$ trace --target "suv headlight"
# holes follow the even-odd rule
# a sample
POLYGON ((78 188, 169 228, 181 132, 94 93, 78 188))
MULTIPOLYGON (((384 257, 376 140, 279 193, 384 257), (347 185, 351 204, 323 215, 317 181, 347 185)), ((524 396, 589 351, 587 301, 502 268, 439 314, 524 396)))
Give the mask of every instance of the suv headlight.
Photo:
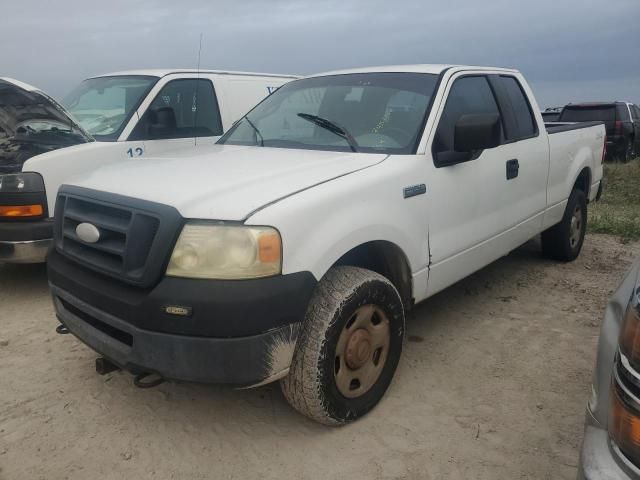
POLYGON ((265 277, 280 274, 282 267, 281 237, 276 229, 269 227, 259 227, 239 225, 221 225, 202 223, 189 223, 184 226, 173 252, 166 273, 169 276, 193 278, 220 279, 245 279, 265 277))

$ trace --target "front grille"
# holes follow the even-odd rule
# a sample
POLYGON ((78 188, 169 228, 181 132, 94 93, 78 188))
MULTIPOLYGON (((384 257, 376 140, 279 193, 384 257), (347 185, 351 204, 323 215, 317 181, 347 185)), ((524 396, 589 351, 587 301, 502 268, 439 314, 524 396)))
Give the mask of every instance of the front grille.
POLYGON ((91 269, 141 287, 149 287, 157 282, 165 267, 182 224, 182 218, 174 208, 164 205, 123 196, 90 190, 77 187, 63 186, 60 190, 56 203, 54 232, 56 249, 62 254, 91 269), (92 224, 99 232, 99 239, 94 243, 83 241, 75 230, 82 223, 92 224))

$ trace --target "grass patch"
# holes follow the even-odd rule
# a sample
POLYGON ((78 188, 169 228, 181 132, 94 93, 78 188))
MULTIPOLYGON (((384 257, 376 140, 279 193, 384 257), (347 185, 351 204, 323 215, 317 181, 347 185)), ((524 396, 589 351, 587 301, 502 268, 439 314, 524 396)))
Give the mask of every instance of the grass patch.
POLYGON ((603 194, 600 201, 589 205, 589 219, 588 226, 590 232, 611 234, 619 237, 624 242, 640 239, 640 158, 626 164, 618 163, 609 163, 604 165, 604 177, 605 181, 603 194))

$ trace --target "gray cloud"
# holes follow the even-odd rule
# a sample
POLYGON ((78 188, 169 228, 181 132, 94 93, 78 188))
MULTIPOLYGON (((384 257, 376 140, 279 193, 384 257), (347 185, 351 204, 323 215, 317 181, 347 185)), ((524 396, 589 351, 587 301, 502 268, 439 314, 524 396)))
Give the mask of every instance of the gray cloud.
POLYGON ((640 41, 640 2, 636 0, 527 0, 450 0, 443 2, 419 0, 385 1, 378 0, 326 1, 293 0, 189 1, 114 0, 100 3, 72 0, 62 2, 28 1, 3 3, 0 24, 0 75, 11 76, 35 84, 59 97, 84 77, 115 70, 161 67, 196 67, 199 34, 204 33, 201 67, 304 74, 357 66, 411 63, 449 63, 505 66, 519 68, 529 79, 543 107, 569 101, 619 99, 640 102, 640 63, 637 51, 640 41))

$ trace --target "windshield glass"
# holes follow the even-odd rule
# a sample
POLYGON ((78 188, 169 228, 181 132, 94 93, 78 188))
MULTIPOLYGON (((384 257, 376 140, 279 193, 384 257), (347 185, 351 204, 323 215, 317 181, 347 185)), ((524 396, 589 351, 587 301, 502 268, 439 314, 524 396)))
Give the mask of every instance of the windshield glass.
POLYGON ((83 82, 65 97, 63 104, 83 128, 98 140, 107 141, 115 141, 123 130, 132 114, 158 79, 154 77, 142 76, 116 76, 114 77, 103 77, 88 79, 83 82))
POLYGON ((438 79, 438 75, 415 73, 361 73, 318 77, 299 80, 286 84, 268 97, 235 125, 218 143, 226 144, 289 148, 405 154, 415 153, 418 137, 422 131, 423 122, 438 79))

